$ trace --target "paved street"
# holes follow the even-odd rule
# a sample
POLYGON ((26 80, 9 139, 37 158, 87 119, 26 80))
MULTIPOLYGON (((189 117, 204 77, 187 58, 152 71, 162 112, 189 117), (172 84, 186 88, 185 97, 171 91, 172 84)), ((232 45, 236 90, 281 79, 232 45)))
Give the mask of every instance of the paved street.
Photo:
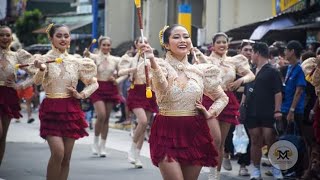
MULTIPOLYGON (((92 141, 93 131, 88 130, 90 136, 76 141, 72 157, 69 179, 72 180, 99 180, 110 179, 129 180, 133 179, 146 180, 160 180, 161 176, 159 170, 151 164, 148 142, 143 147, 142 152, 144 168, 142 169, 134 169, 132 165, 127 162, 126 156, 130 146, 130 140, 129 131, 114 129, 110 129, 107 145, 108 149, 108 154, 107 158, 98 158, 91 155, 90 145, 92 141)), ((10 126, 7 140, 8 142, 6 152, 3 163, 0 169, 0 178, 7 180, 41 180, 45 179, 47 162, 50 154, 47 143, 39 137, 39 122, 38 118, 33 124, 27 124, 23 118, 21 123, 17 123, 13 120, 10 126)), ((232 179, 249 179, 248 177, 244 178, 240 178, 238 175, 239 166, 232 160, 233 167, 233 171, 222 171, 222 175, 221 179, 231 180, 232 179)), ((208 170, 204 167, 198 180, 206 180, 208 170)), ((115 121, 114 117, 111 121, 115 121)), ((266 179, 273 179, 271 178, 263 178, 266 179)))

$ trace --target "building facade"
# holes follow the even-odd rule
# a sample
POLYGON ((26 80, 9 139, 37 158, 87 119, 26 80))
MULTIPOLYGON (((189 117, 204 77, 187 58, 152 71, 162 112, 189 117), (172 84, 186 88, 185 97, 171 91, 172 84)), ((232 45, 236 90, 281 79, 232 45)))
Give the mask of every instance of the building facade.
MULTIPOLYGON (((191 13, 193 30, 198 31, 191 33, 201 39, 197 44, 197 45, 210 43, 213 34, 220 31, 226 31, 233 28, 261 20, 272 16, 272 0, 189 0, 142 0, 142 8, 144 27, 144 33, 153 47, 160 50, 159 40, 158 35, 159 31, 164 25, 177 23, 178 15, 178 8, 180 4, 186 3, 190 5, 192 9, 191 13)), ((133 40, 135 37, 141 35, 137 26, 137 19, 133 0, 105 0, 105 35, 110 36, 113 40, 114 47, 125 41, 133 40)))

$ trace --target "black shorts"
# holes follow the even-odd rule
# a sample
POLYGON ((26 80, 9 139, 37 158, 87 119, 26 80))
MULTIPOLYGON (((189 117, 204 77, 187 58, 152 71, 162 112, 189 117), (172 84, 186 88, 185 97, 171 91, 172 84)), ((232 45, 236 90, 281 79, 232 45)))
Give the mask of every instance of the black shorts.
POLYGON ((271 119, 266 118, 252 117, 247 117, 247 118, 244 124, 245 124, 248 129, 259 128, 274 128, 275 119, 271 118, 271 119))

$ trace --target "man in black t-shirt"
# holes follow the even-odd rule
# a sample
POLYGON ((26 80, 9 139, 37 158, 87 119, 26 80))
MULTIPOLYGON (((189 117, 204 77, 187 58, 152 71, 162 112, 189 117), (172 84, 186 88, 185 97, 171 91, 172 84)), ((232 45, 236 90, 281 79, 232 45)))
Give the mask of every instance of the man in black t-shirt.
MULTIPOLYGON (((268 63, 268 59, 269 53, 267 44, 258 42, 253 45, 252 61, 257 67, 253 70, 256 75, 256 77, 254 81, 246 85, 245 92, 245 100, 243 99, 247 107, 246 109, 247 115, 244 123, 249 130, 251 141, 251 160, 253 161, 254 167, 250 179, 260 179, 261 177, 260 167, 261 153, 261 149, 265 142, 269 148, 275 141, 275 133, 274 126, 275 120, 281 120, 282 115, 280 110, 282 98, 281 92, 282 88, 282 81, 279 72, 268 63), (262 136, 264 140, 260 140, 262 136)), ((282 174, 280 170, 272 166, 272 173, 275 179, 283 179, 282 174)))

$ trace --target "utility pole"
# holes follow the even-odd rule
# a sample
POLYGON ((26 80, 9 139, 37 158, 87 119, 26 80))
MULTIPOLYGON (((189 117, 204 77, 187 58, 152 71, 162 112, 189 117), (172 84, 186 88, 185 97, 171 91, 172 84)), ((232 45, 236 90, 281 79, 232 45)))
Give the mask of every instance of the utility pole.
MULTIPOLYGON (((98 37, 98 0, 92 0, 92 12, 93 16, 92 27, 92 38, 97 39, 98 37)), ((92 46, 91 50, 97 47, 96 43, 95 42, 92 46)))
POLYGON ((218 0, 218 25, 217 26, 218 32, 221 32, 221 0, 218 0))

